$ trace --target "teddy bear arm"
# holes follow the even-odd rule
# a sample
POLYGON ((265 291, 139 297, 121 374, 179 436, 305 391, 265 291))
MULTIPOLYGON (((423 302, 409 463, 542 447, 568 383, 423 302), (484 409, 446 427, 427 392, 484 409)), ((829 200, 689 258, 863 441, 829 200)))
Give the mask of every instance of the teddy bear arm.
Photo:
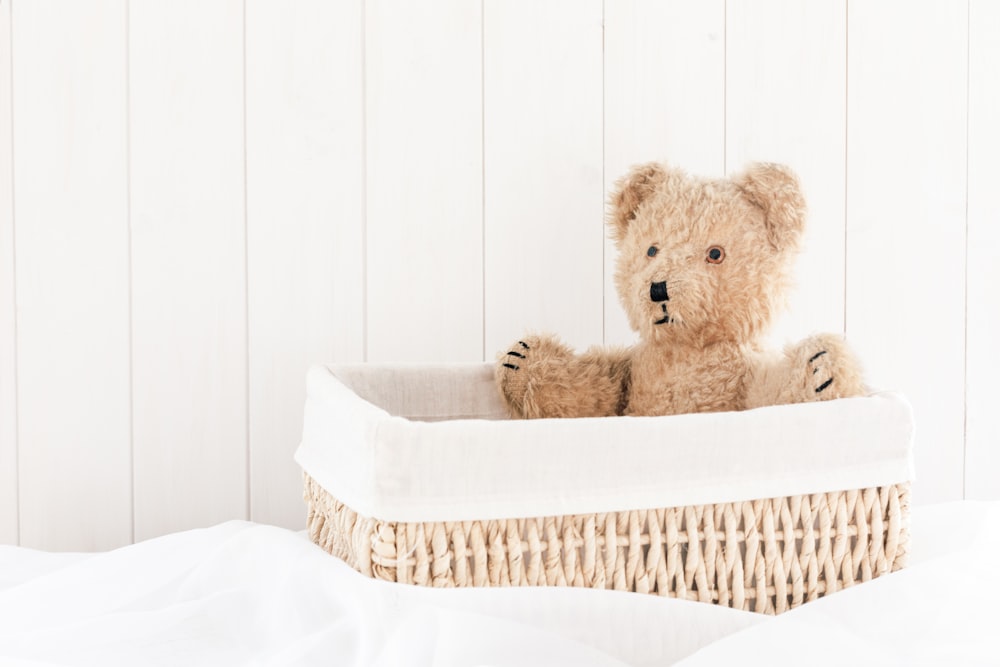
POLYGON ((500 354, 495 369, 495 378, 500 394, 513 418, 594 417, 622 414, 630 367, 630 354, 626 348, 592 348, 579 355, 554 336, 531 336, 515 342, 506 353, 500 354))
POLYGON ((745 408, 751 408, 772 405, 807 402, 863 395, 866 391, 860 363, 841 337, 833 334, 819 334, 787 346, 783 353, 756 353, 752 361, 752 375, 748 384, 745 408))

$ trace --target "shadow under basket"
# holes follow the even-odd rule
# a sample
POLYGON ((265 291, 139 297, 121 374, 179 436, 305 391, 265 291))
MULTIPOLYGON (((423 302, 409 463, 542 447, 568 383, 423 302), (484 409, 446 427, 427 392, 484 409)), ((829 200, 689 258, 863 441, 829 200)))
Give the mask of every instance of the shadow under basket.
POLYGON ((906 566, 908 546, 909 489, 912 476, 912 415, 904 399, 891 393, 798 406, 778 406, 743 412, 664 417, 514 421, 504 419, 487 364, 438 367, 354 366, 311 370, 303 442, 295 456, 303 467, 310 539, 361 573, 380 580, 437 587, 575 586, 648 593, 774 614, 906 566))

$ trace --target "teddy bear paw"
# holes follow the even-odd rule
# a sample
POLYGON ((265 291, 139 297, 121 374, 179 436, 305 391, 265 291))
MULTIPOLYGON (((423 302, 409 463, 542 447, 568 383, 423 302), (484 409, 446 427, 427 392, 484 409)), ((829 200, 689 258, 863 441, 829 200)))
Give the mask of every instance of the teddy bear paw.
POLYGON ((831 388, 835 379, 833 374, 833 370, 828 362, 830 361, 828 350, 823 349, 816 352, 807 360, 807 373, 812 379, 811 385, 815 394, 821 394, 825 391, 830 390, 831 395, 837 391, 831 388))
POLYGON ((513 416, 525 417, 525 400, 530 382, 530 377, 532 373, 530 368, 532 347, 536 341, 530 340, 519 340, 512 344, 506 353, 501 353, 498 357, 495 369, 495 380, 499 390, 513 416))
POLYGON ((802 401, 827 400, 864 394, 864 388, 859 365, 841 337, 827 334, 810 337, 798 347, 796 356, 803 371, 800 387, 802 401))
POLYGON ((567 410, 572 410, 577 398, 577 384, 574 380, 580 373, 573 368, 574 352, 556 337, 551 335, 534 335, 518 340, 498 355, 495 370, 496 383, 511 415, 518 418, 530 418, 564 416, 567 410))
POLYGON ((514 372, 518 372, 521 368, 520 364, 526 363, 528 359, 528 354, 531 350, 531 346, 527 343, 519 340, 513 347, 514 348, 506 353, 505 360, 502 361, 501 366, 514 372))

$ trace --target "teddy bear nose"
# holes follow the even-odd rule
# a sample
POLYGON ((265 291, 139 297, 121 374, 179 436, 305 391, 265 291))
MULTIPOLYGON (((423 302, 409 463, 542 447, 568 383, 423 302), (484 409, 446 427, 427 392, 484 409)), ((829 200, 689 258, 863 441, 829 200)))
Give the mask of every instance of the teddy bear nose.
POLYGON ((666 282, 657 282, 651 284, 650 297, 653 302, 661 302, 669 300, 667 289, 666 282))

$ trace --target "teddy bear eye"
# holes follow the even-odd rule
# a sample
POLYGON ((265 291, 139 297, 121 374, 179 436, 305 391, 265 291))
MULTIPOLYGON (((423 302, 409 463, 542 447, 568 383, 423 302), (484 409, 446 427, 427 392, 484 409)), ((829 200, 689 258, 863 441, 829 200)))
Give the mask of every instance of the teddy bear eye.
POLYGON ((723 248, 719 246, 713 246, 708 249, 706 259, 707 263, 721 264, 725 257, 725 252, 723 248))
POLYGON ((657 254, 658 250, 659 249, 655 246, 650 246, 648 250, 647 251, 647 256, 652 257, 653 257, 657 254))

